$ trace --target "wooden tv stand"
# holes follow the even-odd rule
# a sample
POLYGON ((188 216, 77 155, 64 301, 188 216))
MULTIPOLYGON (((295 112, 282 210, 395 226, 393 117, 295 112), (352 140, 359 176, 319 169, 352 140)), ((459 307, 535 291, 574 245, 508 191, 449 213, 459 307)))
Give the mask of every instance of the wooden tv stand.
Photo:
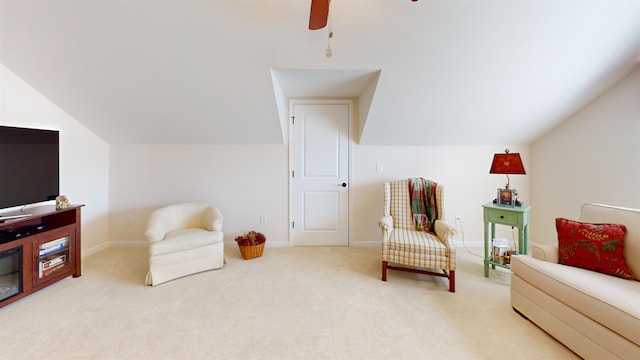
MULTIPOLYGON (((21 256, 18 257, 20 276, 18 293, 7 298, 0 300, 0 308, 42 289, 69 276, 77 277, 81 276, 81 205, 75 205, 66 209, 56 210, 54 205, 47 205, 27 209, 31 216, 9 220, 0 223, 0 254, 15 249, 20 249, 21 256)), ((16 274, 8 274, 8 270, 0 270, 0 278, 12 276, 16 278, 16 274)))

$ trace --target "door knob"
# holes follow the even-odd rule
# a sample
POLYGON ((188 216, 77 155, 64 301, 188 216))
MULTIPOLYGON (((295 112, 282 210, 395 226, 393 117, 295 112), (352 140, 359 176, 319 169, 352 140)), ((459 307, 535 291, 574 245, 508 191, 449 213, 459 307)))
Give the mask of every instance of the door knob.
POLYGON ((347 183, 344 182, 338 186, 340 186, 344 187, 342 188, 347 187, 347 183))

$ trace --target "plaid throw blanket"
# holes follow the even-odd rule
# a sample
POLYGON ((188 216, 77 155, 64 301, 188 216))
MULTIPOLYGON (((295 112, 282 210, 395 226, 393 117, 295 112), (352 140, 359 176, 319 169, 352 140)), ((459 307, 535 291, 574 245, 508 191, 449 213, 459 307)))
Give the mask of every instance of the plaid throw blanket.
POLYGON ((435 197, 437 184, 434 182, 421 178, 410 178, 408 182, 411 208, 413 224, 414 224, 417 231, 434 232, 434 223, 437 217, 437 210, 435 197))

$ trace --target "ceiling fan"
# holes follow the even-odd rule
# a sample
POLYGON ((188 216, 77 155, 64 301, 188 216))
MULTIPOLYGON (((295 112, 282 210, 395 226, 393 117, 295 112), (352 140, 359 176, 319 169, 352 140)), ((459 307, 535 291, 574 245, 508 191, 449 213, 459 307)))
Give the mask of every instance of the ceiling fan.
POLYGON ((327 24, 327 22, 329 11, 329 0, 311 0, 311 4, 309 24, 309 30, 316 30, 324 28, 327 24))
MULTIPOLYGON (((329 13, 329 6, 330 0, 311 0, 311 4, 309 24, 309 30, 316 30, 324 28, 327 24, 328 17, 329 13)), ((411 0, 413 3, 419 0, 411 0)))

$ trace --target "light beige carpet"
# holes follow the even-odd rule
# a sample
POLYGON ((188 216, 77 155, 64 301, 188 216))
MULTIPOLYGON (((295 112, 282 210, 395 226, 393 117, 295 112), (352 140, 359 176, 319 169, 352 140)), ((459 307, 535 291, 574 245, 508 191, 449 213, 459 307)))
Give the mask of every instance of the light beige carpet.
POLYGON ((509 271, 493 269, 489 279, 483 277, 482 260, 463 249, 458 249, 457 292, 449 294, 446 280, 390 270, 387 283, 380 281, 380 257, 378 248, 266 248, 263 257, 244 261, 236 247, 226 247, 227 263, 223 269, 193 275, 154 287, 144 286, 147 262, 146 248, 111 248, 83 259, 83 277, 69 278, 0 310, 0 359, 462 359, 576 359, 574 354, 534 325, 513 311, 509 302, 509 271))

